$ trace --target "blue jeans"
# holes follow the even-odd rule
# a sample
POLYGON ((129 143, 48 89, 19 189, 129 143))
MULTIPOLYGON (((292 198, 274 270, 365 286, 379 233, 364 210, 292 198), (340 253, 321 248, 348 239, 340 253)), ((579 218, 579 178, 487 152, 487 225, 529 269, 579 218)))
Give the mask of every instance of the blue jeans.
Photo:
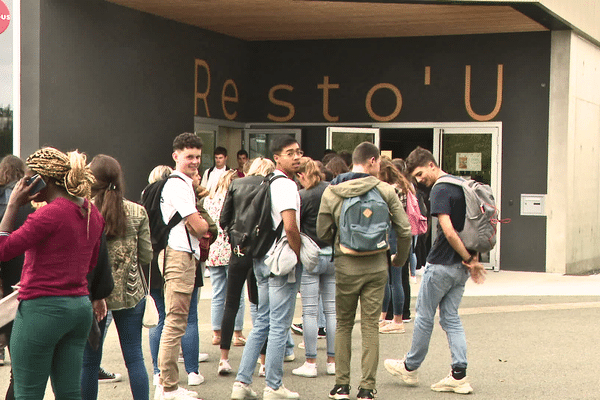
MULTIPOLYGON (((138 400, 149 400, 149 381, 144 362, 142 347, 142 320, 146 302, 143 298, 135 307, 127 309, 113 310, 112 314, 118 334, 123 356, 128 372, 133 399, 138 400)), ((98 371, 101 363, 103 340, 96 352, 86 343, 83 360, 83 366, 81 378, 82 400, 97 400, 98 388, 98 371)), ((106 326, 106 318, 99 325, 103 336, 106 326)))
POLYGON ((265 365, 266 369, 266 385, 277 390, 282 384, 283 368, 283 359, 285 354, 295 307, 296 298, 302 274, 302 268, 300 264, 296 265, 295 283, 288 282, 288 276, 278 276, 270 277, 270 270, 264 263, 264 259, 254 259, 254 271, 257 279, 259 302, 254 325, 247 340, 242 357, 236 380, 248 384, 252 383, 252 375, 255 369, 257 360, 264 343, 268 340, 265 365))
POLYGON ((335 267, 333 262, 331 262, 331 256, 320 256, 317 269, 320 274, 309 273, 305 268, 303 271, 300 292, 301 290, 303 322, 303 333, 305 345, 305 358, 317 358, 317 343, 319 304, 319 298, 322 298, 323 314, 325 314, 327 338, 327 355, 331 357, 335 356, 335 337, 336 323, 335 300, 335 267))
MULTIPOLYGON (((217 267, 209 267, 212 290, 211 311, 211 323, 213 331, 221 331, 222 322, 225 308, 226 293, 228 276, 228 266, 219 266, 217 267)), ((244 312, 245 302, 243 294, 240 299, 240 304, 236 315, 234 329, 236 331, 241 331, 243 328, 244 312)))
POLYGON ((415 251, 418 237, 418 235, 413 235, 412 237, 410 253, 409 257, 410 273, 411 276, 416 276, 416 272, 417 258, 415 251))
MULTIPOLYGON (((197 306, 198 300, 198 288, 196 287, 192 293, 191 301, 186 331, 181 340, 181 344, 184 360, 185 369, 188 374, 193 372, 198 374, 198 365, 199 343, 197 306)), ((156 327, 149 329, 149 340, 154 374, 159 374, 158 362, 157 362, 161 336, 164 324, 165 314, 165 309, 164 298, 162 289, 151 289, 150 293, 155 301, 159 314, 159 321, 156 327)))
POLYGON ((467 368, 467 347, 465 333, 458 313, 458 309, 465 289, 465 284, 469 277, 469 271, 460 263, 449 265, 440 265, 427 263, 425 269, 417 301, 415 322, 411 349, 406 358, 406 366, 413 371, 420 366, 426 357, 434 324, 434 319, 438 305, 440 310, 440 324, 447 334, 452 360, 452 368, 467 368))
POLYGON ((396 316, 402 316, 404 305, 404 292, 402 284, 402 267, 391 266, 389 269, 388 281, 385 286, 385 290, 383 303, 382 312, 387 312, 390 299, 391 296, 392 302, 393 314, 396 316))

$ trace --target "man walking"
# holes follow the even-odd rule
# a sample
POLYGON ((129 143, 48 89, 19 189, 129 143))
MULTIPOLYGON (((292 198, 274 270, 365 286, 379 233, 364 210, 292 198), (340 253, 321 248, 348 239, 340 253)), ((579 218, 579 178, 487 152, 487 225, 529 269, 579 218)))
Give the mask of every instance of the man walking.
POLYGON ((194 287, 196 268, 196 260, 199 256, 198 240, 208 231, 208 223, 200 215, 196 207, 196 199, 191 179, 196 173, 201 161, 202 140, 193 133, 183 133, 176 137, 173 143, 173 159, 177 167, 173 173, 179 177, 169 179, 164 185, 161 197, 161 211, 166 225, 177 212, 183 219, 170 230, 165 251, 164 280, 165 318, 159 350, 158 361, 160 372, 160 378, 156 398, 160 399, 187 400, 198 397, 197 393, 179 386, 179 371, 177 363, 182 337, 185 333, 192 294, 194 287))
POLYGON ((411 228, 403 207, 393 187, 377 178, 380 167, 380 153, 378 148, 369 142, 363 142, 356 147, 352 156, 353 167, 351 172, 342 174, 335 178, 323 193, 317 221, 317 234, 323 241, 331 243, 335 238, 336 310, 337 328, 335 338, 336 370, 336 384, 329 394, 330 399, 349 399, 350 383, 351 336, 354 324, 358 299, 361 305, 362 355, 362 375, 357 399, 374 399, 376 391, 376 374, 379 358, 379 341, 378 322, 386 284, 388 279, 388 258, 385 251, 370 255, 354 256, 343 253, 340 247, 340 218, 342 206, 345 199, 360 196, 375 188, 379 191, 381 197, 387 204, 392 225, 398 237, 396 253, 392 261, 395 269, 404 264, 408 256, 411 238, 411 228))
POLYGON ((249 387, 261 348, 268 339, 265 364, 266 370, 266 384, 263 394, 263 400, 284 399, 299 399, 299 394, 285 388, 282 382, 284 357, 288 335, 292 320, 303 267, 299 264, 301 243, 299 226, 300 218, 300 199, 297 186, 293 179, 298 169, 303 152, 294 138, 289 136, 281 136, 273 141, 270 148, 276 164, 274 175, 285 177, 273 180, 270 187, 271 203, 271 214, 274 228, 283 222, 282 236, 287 236, 288 242, 298 260, 296 267, 287 276, 273 276, 265 263, 265 257, 254 260, 254 270, 257 281, 259 303, 253 328, 247 341, 231 396, 231 400, 257 399, 257 393, 249 387))
POLYGON ((418 382, 417 370, 424 360, 428 350, 436 312, 438 306, 440 311, 440 324, 447 334, 452 360, 452 371, 447 377, 431 386, 433 391, 467 394, 473 391, 466 375, 467 363, 467 348, 464 330, 458 314, 458 309, 469 275, 477 283, 484 283, 484 271, 476 253, 472 254, 465 247, 458 234, 464 226, 466 207, 463 189, 455 185, 442 182, 435 184, 438 179, 446 174, 437 164, 431 152, 418 146, 407 158, 407 169, 419 182, 429 187, 433 186, 430 194, 431 214, 438 217, 439 222, 438 235, 429 253, 417 301, 416 315, 411 349, 403 360, 386 359, 384 365, 388 372, 399 377, 406 384, 414 387, 418 382))

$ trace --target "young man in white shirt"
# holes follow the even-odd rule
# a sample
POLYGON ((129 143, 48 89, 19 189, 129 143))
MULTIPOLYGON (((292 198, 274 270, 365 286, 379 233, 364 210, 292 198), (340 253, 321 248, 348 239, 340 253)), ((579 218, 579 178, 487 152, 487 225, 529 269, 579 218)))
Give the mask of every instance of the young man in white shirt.
POLYGON ((202 178, 201 185, 209 191, 216 186, 220 178, 229 168, 226 164, 228 156, 227 155, 227 149, 220 146, 215 148, 214 153, 214 166, 210 168, 205 171, 202 178))
POLYGON ((170 178, 164 186, 161 197, 161 210, 165 224, 178 212, 183 219, 171 229, 168 238, 163 276, 165 280, 164 293, 166 315, 160 343, 158 361, 160 372, 160 380, 156 390, 160 392, 154 397, 163 400, 187 400, 199 397, 196 392, 189 391, 179 386, 179 373, 177 362, 182 337, 186 329, 191 297, 194 288, 196 261, 200 254, 198 241, 208 230, 208 222, 201 217, 196 208, 196 199, 191 180, 201 163, 202 143, 199 137, 192 133, 183 133, 175 138, 173 145, 173 158, 177 167, 173 173, 180 178, 170 178))
POLYGON ((296 254, 298 261, 295 270, 284 276, 271 275, 269 268, 265 265, 265 257, 254 260, 254 270, 257 280, 259 300, 257 313, 252 330, 247 340, 238 372, 232 391, 231 398, 235 400, 256 399, 258 394, 250 388, 252 377, 261 348, 268 339, 265 366, 267 370, 263 395, 263 400, 284 399, 299 399, 299 394, 285 388, 282 382, 284 357, 289 330, 293 317, 297 293, 299 289, 302 267, 299 262, 301 245, 300 232, 300 199, 297 186, 293 179, 299 167, 300 159, 303 153, 295 139, 289 136, 281 136, 270 145, 277 168, 274 174, 286 177, 273 180, 270 187, 271 193, 271 212, 274 228, 283 222, 282 236, 287 236, 289 245, 296 254))

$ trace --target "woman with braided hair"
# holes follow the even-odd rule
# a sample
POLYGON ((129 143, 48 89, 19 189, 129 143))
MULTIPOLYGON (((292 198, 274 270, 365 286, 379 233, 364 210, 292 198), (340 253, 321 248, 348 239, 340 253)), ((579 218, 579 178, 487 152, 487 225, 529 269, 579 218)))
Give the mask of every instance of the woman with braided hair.
MULTIPOLYGON (((10 260, 19 254, 26 253, 19 292, 20 305, 14 322, 11 340, 11 353, 16 399, 43 399, 48 378, 50 376, 55 397, 59 399, 81 399, 80 388, 80 378, 84 348, 92 322, 93 314, 86 276, 96 266, 104 223, 99 211, 89 201, 93 176, 86 164, 86 156, 75 151, 65 154, 56 149, 48 147, 39 150, 28 157, 26 163, 31 171, 15 185, 0 225, 0 261, 10 260), (33 200, 48 203, 30 215, 23 225, 13 232, 14 223, 19 207, 33 200), (35 195, 29 192, 39 184, 41 179, 47 185, 35 195), (32 174, 40 174, 33 182, 28 182, 32 174)), ((100 300, 94 310, 98 317, 106 316, 106 308, 100 300)))

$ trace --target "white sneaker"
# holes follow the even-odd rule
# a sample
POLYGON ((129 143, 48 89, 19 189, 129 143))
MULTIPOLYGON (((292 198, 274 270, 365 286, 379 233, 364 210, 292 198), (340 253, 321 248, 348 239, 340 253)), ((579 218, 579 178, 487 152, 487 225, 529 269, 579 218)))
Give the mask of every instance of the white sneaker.
POLYGON ((198 362, 200 363, 208 361, 209 357, 209 354, 205 353, 199 353, 198 356, 198 362))
POLYGON ((259 371, 258 377, 266 377, 266 369, 265 364, 260 364, 259 371))
POLYGON ((416 370, 408 371, 405 366, 404 359, 400 360, 392 359, 386 359, 384 362, 384 366, 389 373, 400 378, 406 385, 411 386, 416 386, 418 383, 418 373, 416 370))
POLYGON ((330 362, 326 363, 326 371, 328 375, 334 375, 336 374, 335 363, 336 362, 328 363, 330 362))
POLYGON ((154 395, 155 400, 184 400, 197 399, 199 395, 195 391, 190 391, 180 386, 174 391, 169 392, 165 392, 162 385, 157 385, 155 392, 155 397, 154 395))
POLYGON ((206 278, 210 278, 210 270, 207 268, 206 268, 204 273, 204 277, 206 278))
POLYGON ((302 343, 301 341, 298 345, 298 349, 299 348, 304 350, 305 348, 305 344, 303 340, 302 343))
POLYGON ((156 386, 160 383, 160 375, 158 374, 154 374, 153 377, 153 385, 156 386))
POLYGON ((188 386, 194 386, 202 384, 205 380, 205 378, 199 373, 195 373, 191 372, 193 373, 188 374, 188 386))
POLYGON ((285 388, 283 384, 276 390, 273 389, 268 386, 266 386, 263 392, 263 400, 286 399, 299 399, 300 397, 298 393, 289 390, 285 388))
POLYGON ((290 354, 285 356, 284 358, 284 362, 290 362, 295 360, 295 358, 296 358, 294 353, 292 353, 290 354))
POLYGON ((234 382, 231 395, 231 400, 237 400, 256 399, 258 398, 258 394, 250 388, 250 386, 241 382, 234 382))
POLYGON ((230 360, 220 360, 218 368, 218 374, 223 376, 231 374, 233 371, 228 361, 230 360))
POLYGON ((316 377, 317 375, 317 364, 315 363, 310 363, 306 362, 300 367, 292 370, 292 374, 299 376, 308 377, 316 377))
POLYGON ((473 392, 473 389, 470 384, 467 377, 460 380, 453 379, 452 372, 447 377, 436 383, 431 385, 431 389, 434 391, 443 392, 452 392, 462 394, 469 394, 473 392))

